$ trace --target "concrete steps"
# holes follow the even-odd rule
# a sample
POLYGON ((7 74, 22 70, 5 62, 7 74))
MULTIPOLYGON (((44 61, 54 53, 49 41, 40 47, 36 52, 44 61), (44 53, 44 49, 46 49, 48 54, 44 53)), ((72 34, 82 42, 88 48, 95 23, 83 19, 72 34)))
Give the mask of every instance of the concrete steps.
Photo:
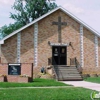
POLYGON ((72 67, 71 65, 71 67, 67 66, 54 66, 54 69, 56 73, 58 80, 62 81, 71 80, 82 80, 82 77, 78 71, 76 67, 72 67))

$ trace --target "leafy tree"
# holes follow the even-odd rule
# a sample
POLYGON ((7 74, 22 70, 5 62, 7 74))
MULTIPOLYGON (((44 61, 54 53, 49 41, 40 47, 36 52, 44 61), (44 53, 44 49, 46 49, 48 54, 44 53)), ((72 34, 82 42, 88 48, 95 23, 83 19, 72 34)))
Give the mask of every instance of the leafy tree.
POLYGON ((23 0, 25 1, 19 0, 15 0, 15 2, 12 8, 14 9, 16 13, 14 15, 12 12, 10 17, 15 20, 15 21, 20 22, 24 25, 27 25, 25 24, 29 23, 35 19, 41 16, 51 10, 57 7, 58 6, 54 3, 49 2, 51 1, 41 0, 23 0))
POLYGON ((15 11, 14 15, 13 13, 10 13, 10 18, 14 19, 15 21, 15 23, 14 24, 4 25, 4 26, 0 28, 0 34, 1 32, 3 37, 9 34, 25 25, 31 22, 37 18, 48 12, 53 9, 57 7, 57 6, 54 2, 52 3, 51 4, 50 0, 46 1, 48 0, 15 0, 14 5, 12 7, 13 11, 14 9, 15 11))
POLYGON ((21 23, 16 22, 13 24, 11 24, 7 25, 9 26, 5 25, 0 28, 0 33, 3 33, 1 34, 0 35, 1 38, 4 37, 9 34, 23 26, 21 23))

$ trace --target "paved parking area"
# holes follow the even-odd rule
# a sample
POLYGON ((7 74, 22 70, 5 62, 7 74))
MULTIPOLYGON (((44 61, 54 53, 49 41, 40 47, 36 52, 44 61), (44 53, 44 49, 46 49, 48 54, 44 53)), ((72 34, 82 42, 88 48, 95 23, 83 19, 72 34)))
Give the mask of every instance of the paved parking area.
POLYGON ((89 82, 83 81, 60 81, 66 84, 68 84, 72 85, 76 87, 81 87, 90 89, 98 91, 100 91, 100 84, 96 83, 89 82))

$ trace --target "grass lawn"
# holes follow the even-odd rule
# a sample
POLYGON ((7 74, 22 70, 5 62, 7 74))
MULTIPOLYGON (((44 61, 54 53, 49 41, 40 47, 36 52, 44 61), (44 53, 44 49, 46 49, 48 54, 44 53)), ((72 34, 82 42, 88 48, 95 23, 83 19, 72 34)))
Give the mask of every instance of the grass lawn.
POLYGON ((0 89, 0 100, 92 100, 90 99, 90 95, 92 91, 92 90, 82 88, 68 87, 66 88, 48 88, 48 89, 46 88, 42 89, 44 88, 38 89, 40 88, 32 89, 29 88, 25 89, 0 89))
POLYGON ((97 83, 100 83, 100 77, 89 77, 87 78, 83 79, 86 81, 97 83))
POLYGON ((49 79, 34 79, 33 82, 27 83, 16 83, 4 82, 0 82, 0 87, 4 88, 11 87, 39 87, 52 86, 69 86, 63 83, 55 81, 57 80, 49 79))

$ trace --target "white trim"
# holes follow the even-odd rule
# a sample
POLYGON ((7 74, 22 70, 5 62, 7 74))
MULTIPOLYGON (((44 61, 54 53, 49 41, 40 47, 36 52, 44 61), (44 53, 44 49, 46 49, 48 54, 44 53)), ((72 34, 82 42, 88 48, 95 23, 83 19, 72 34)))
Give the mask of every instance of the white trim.
POLYGON ((11 65, 22 65, 20 64, 16 63, 18 64, 8 64, 11 65))
POLYGON ((71 13, 67 10, 60 6, 56 8, 51 11, 50 11, 42 16, 38 18, 30 23, 19 29, 10 34, 1 40, 0 39, 0 44, 3 44, 4 43, 4 39, 5 40, 16 34, 20 32, 24 29, 39 21, 44 18, 51 14, 59 9, 68 15, 81 24, 95 34, 100 37, 100 33, 99 33, 88 25, 78 18, 71 13))
POLYGON ((61 10, 71 17, 72 18, 78 22, 82 25, 84 25, 82 26, 88 29, 95 34, 100 37, 100 33, 95 30, 84 22, 80 19, 67 10, 65 8, 61 7, 60 6, 60 10, 61 10))
POLYGON ((1 56, 1 43, 0 45, 0 58, 1 56))
POLYGON ((96 62, 96 67, 98 67, 98 38, 95 34, 95 62, 96 60, 95 64, 96 62))
POLYGON ((38 62, 38 23, 35 23, 34 26, 34 66, 37 66, 38 62))
POLYGON ((0 44, 4 44, 4 40, 0 40, 0 44))
POLYGON ((80 53, 81 57, 80 55, 80 61, 81 67, 84 67, 84 56, 83 51, 84 53, 83 42, 83 25, 80 25, 80 53))
POLYGON ((20 63, 20 53, 21 41, 21 33, 18 33, 17 36, 17 63, 20 63))
POLYGON ((69 43, 54 43, 50 42, 50 46, 69 46, 69 43))

